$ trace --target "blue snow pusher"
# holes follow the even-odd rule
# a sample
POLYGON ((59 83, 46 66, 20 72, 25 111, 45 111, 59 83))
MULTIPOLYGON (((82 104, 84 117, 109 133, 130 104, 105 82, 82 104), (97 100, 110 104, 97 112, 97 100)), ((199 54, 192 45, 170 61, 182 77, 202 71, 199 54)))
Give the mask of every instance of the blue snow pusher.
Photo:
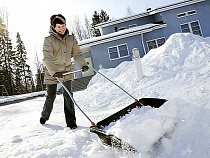
MULTIPOLYGON (((69 91, 57 76, 56 78, 59 82, 61 85, 66 91, 70 97, 74 104, 84 115, 90 122, 91 124, 90 128, 90 132, 97 134, 103 144, 108 146, 116 148, 121 149, 128 151, 137 152, 135 148, 134 148, 130 145, 119 138, 116 137, 116 136, 108 134, 104 130, 104 128, 110 124, 112 122, 114 122, 118 120, 122 117, 129 113, 132 109, 136 108, 140 108, 143 106, 149 106, 153 108, 158 108, 162 106, 167 100, 166 99, 152 98, 143 98, 139 99, 139 100, 133 97, 133 96, 123 89, 118 85, 108 78, 101 73, 96 71, 95 69, 92 70, 98 73, 105 78, 111 82, 135 100, 135 102, 126 107, 110 116, 102 120, 96 124, 89 118, 86 114, 77 104, 72 95, 69 91)), ((66 73, 62 75, 64 75, 77 72, 82 70, 75 70, 77 71, 69 72, 66 73)))

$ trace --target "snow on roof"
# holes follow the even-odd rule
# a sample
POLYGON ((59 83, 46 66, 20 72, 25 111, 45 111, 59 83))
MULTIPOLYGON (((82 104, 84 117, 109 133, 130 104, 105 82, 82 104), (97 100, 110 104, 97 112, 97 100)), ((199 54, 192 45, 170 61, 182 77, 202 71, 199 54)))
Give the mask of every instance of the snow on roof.
POLYGON ((119 23, 132 20, 135 19, 147 16, 150 14, 147 12, 142 12, 144 13, 133 14, 135 15, 128 16, 121 18, 113 20, 107 21, 102 23, 96 24, 96 27, 95 28, 97 29, 101 27, 104 27, 119 23))
POLYGON ((152 30, 161 28, 166 26, 166 24, 145 24, 147 25, 143 25, 127 29, 121 30, 120 31, 108 34, 97 37, 94 37, 89 39, 83 40, 78 42, 79 46, 83 46, 89 44, 93 45, 100 41, 102 42, 106 42, 105 40, 109 39, 111 40, 115 40, 112 38, 117 37, 124 35, 130 34, 136 32, 143 32, 141 33, 152 31, 152 30))

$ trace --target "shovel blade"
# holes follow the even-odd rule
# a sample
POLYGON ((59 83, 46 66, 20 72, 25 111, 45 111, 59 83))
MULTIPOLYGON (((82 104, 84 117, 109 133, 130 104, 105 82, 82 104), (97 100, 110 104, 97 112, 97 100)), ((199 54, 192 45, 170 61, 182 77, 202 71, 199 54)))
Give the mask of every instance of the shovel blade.
POLYGON ((139 108, 143 106, 150 106, 154 108, 158 108, 162 106, 167 100, 163 99, 155 98, 142 98, 138 101, 133 103, 121 110, 106 118, 96 124, 96 127, 100 129, 102 129, 107 126, 112 122, 114 122, 118 120, 123 116, 124 116, 130 112, 133 108, 139 107, 139 108))
POLYGON ((133 147, 119 138, 117 138, 117 137, 113 135, 109 135, 104 131, 100 129, 95 126, 91 126, 90 128, 90 132, 97 134, 103 144, 107 146, 120 149, 133 152, 136 153, 137 153, 137 152, 134 147, 133 147))

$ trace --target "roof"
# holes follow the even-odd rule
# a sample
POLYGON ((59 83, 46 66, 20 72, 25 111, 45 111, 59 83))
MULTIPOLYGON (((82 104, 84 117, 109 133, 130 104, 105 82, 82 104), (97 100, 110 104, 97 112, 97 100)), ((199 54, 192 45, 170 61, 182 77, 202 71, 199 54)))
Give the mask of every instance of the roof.
POLYGON ((165 25, 167 24, 145 24, 147 25, 143 25, 127 29, 126 29, 116 32, 104 35, 97 37, 95 37, 88 39, 80 41, 78 43, 80 47, 85 47, 98 44, 107 42, 123 38, 128 37, 139 34, 153 31, 154 30, 159 29, 167 26, 165 25))
POLYGON ((97 24, 96 27, 97 29, 101 27, 104 27, 120 23, 128 21, 139 18, 147 16, 161 12, 177 8, 193 4, 205 1, 206 0, 187 0, 180 2, 169 5, 164 6, 157 8, 148 10, 147 12, 142 13, 131 16, 126 17, 118 19, 111 21, 109 21, 102 23, 97 24))

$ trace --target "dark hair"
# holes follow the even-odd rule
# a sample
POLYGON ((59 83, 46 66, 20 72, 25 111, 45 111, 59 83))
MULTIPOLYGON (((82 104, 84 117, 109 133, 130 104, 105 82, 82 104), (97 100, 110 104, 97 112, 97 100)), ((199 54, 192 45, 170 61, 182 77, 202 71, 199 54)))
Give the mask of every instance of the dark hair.
POLYGON ((54 14, 56 15, 52 15, 50 18, 50 23, 53 27, 53 22, 54 18, 58 15, 54 14))
POLYGON ((66 20, 64 16, 61 14, 56 15, 64 19, 65 20, 66 20))
POLYGON ((51 25, 55 27, 57 23, 58 24, 66 24, 66 20, 64 16, 60 14, 56 15, 52 15, 50 19, 51 21, 51 25))

